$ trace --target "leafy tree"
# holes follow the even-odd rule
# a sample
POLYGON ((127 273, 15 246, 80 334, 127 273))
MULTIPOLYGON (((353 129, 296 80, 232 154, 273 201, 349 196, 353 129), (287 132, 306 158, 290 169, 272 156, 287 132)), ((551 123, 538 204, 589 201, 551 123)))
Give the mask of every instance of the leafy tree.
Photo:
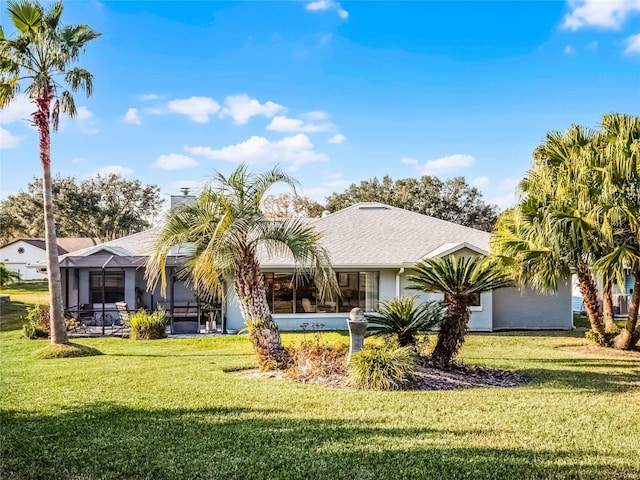
MULTIPOLYGON (((152 219, 158 214, 162 204, 158 187, 154 185, 144 185, 138 180, 130 180, 115 174, 97 176, 78 183, 74 177, 56 177, 52 179, 52 195, 55 208, 54 215, 58 236, 95 238, 101 241, 107 241, 150 228, 152 219)), ((37 237, 44 236, 44 221, 37 213, 43 209, 42 194, 42 180, 36 179, 27 186, 27 191, 21 191, 16 195, 8 197, 0 203, 0 208, 9 227, 3 233, 4 240, 22 236, 37 237)))
POLYGON ((0 288, 13 283, 16 281, 20 282, 20 274, 18 271, 12 270, 6 267, 6 265, 2 262, 0 262, 0 288))
POLYGON ((499 288, 510 286, 511 282, 505 272, 489 259, 477 256, 456 258, 452 255, 447 257, 426 259, 418 263, 414 268, 415 273, 407 278, 411 285, 407 288, 429 292, 439 292, 444 294, 444 300, 447 310, 438 335, 437 343, 431 358, 434 364, 440 368, 450 368, 467 332, 470 315, 469 307, 476 295, 499 288))
POLYGON ((8 16, 17 30, 15 38, 6 38, 1 28, 0 33, 0 107, 4 108, 16 97, 23 85, 34 105, 35 110, 31 117, 32 123, 39 130, 40 160, 43 171, 43 197, 47 254, 47 268, 49 280, 51 321, 51 344, 69 343, 64 321, 60 273, 57 253, 52 190, 50 146, 50 130, 57 130, 61 113, 74 117, 77 112, 72 92, 82 89, 89 97, 93 89, 93 77, 89 71, 73 66, 88 43, 101 35, 85 25, 64 25, 60 22, 63 11, 62 2, 56 2, 45 10, 38 2, 29 0, 16 1, 8 0, 7 5, 8 16))
POLYGON ((371 321, 379 326, 371 327, 373 335, 389 335, 396 336, 400 347, 416 346, 416 335, 432 330, 439 325, 443 318, 444 307, 441 302, 435 301, 421 303, 416 305, 416 297, 399 297, 391 300, 381 301, 378 313, 366 316, 371 321))
POLYGON ((497 207, 493 205, 488 205, 483 202, 482 195, 477 188, 469 186, 463 177, 455 177, 444 182, 435 177, 423 175, 420 179, 410 178, 395 180, 386 175, 381 181, 375 177, 370 180, 362 181, 359 185, 353 184, 342 193, 335 193, 327 198, 326 209, 332 212, 345 208, 360 202, 379 202, 471 227, 487 231, 491 230, 497 218, 497 207))
POLYGON ((275 183, 284 182, 295 189, 296 181, 277 168, 258 174, 249 173, 246 165, 242 164, 227 178, 218 172, 193 203, 179 206, 169 212, 156 240, 154 251, 147 263, 146 274, 151 287, 161 281, 162 289, 166 289, 166 261, 173 247, 182 246, 180 277, 191 282, 198 292, 211 298, 225 297, 224 281, 230 277, 247 328, 262 368, 280 368, 288 362, 288 355, 282 344, 278 329, 268 305, 264 278, 258 259, 258 250, 274 255, 290 254, 299 270, 313 276, 320 295, 329 295, 338 289, 336 277, 330 264, 329 255, 319 244, 320 234, 300 219, 289 218, 276 222, 266 218, 260 207, 266 193, 275 183))
POLYGON ((316 218, 321 216, 324 209, 322 205, 307 197, 288 194, 288 193, 277 195, 267 195, 262 201, 261 207, 264 213, 267 218, 290 218, 294 217, 301 218, 316 218))

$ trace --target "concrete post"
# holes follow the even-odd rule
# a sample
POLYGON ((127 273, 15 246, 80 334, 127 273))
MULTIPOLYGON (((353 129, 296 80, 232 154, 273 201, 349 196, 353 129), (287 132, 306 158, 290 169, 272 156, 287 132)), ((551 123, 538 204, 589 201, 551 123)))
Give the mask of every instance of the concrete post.
POLYGON ((359 308, 353 308, 350 312, 350 317, 347 321, 350 334, 350 347, 347 359, 347 363, 349 363, 351 358, 352 353, 354 353, 363 350, 364 344, 364 338, 368 324, 363 311, 359 308))

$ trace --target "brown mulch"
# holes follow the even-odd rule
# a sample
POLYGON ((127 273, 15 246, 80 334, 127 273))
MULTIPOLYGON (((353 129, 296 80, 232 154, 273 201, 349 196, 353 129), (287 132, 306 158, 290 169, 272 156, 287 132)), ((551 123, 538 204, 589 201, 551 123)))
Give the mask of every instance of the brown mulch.
POLYGON ((640 346, 636 346, 633 350, 618 350, 600 346, 594 343, 588 343, 590 344, 577 346, 573 345, 564 347, 562 349, 586 355, 612 358, 629 359, 633 359, 640 360, 640 346))
POLYGON ((490 387, 510 388, 523 386, 528 383, 527 379, 523 376, 515 372, 504 370, 485 367, 456 364, 449 370, 443 370, 428 366, 421 367, 416 388, 418 390, 447 390, 490 387))
MULTIPOLYGON (((439 390, 451 390, 488 387, 509 388, 523 386, 529 383, 525 377, 515 372, 485 367, 456 364, 449 370, 443 370, 428 366, 420 366, 419 377, 414 390, 434 391, 439 390)), ((335 374, 312 377, 304 379, 301 383, 314 384, 334 388, 352 388, 349 378, 346 374, 335 374)), ((285 372, 281 371, 270 371, 264 372, 257 369, 235 371, 234 374, 247 378, 291 379, 285 372)))

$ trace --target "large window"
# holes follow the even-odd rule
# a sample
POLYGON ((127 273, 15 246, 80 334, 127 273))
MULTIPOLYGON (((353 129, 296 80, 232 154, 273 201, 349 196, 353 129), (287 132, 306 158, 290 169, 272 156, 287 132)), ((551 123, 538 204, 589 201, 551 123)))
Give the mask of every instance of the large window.
MULTIPOLYGON (((104 274, 104 303, 112 303, 124 301, 125 279, 124 272, 110 272, 104 274)), ((90 295, 91 303, 103 303, 102 291, 102 284, 103 276, 102 272, 92 272, 90 275, 90 295)))
POLYGON ((269 307, 274 314, 287 313, 329 313, 348 312, 353 308, 358 307, 366 311, 377 311, 379 299, 379 272, 340 272, 337 279, 340 289, 340 295, 330 299, 318 298, 317 289, 312 278, 300 277, 295 282, 293 274, 287 273, 264 273, 269 307))

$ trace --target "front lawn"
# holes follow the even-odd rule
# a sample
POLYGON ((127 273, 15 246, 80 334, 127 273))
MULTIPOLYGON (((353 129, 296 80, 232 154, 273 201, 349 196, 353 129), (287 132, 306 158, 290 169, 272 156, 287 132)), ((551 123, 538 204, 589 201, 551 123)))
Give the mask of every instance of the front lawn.
MULTIPOLYGON (((116 338, 83 339, 74 341, 101 350, 103 356, 49 360, 37 360, 32 353, 45 345, 46 340, 22 340, 18 322, 6 322, 3 307, 0 379, 0 478, 33 479, 380 479, 640 479, 640 356, 595 350, 576 332, 470 335, 461 352, 466 362, 521 371, 531 382, 525 387, 509 389, 494 388, 433 392, 378 392, 335 389, 274 379, 253 378, 226 372, 256 364, 246 337, 227 337, 138 341, 116 338)), ((345 334, 327 333, 323 341, 348 341, 345 334)), ((299 342, 301 334, 284 334, 285 343, 299 342)))

